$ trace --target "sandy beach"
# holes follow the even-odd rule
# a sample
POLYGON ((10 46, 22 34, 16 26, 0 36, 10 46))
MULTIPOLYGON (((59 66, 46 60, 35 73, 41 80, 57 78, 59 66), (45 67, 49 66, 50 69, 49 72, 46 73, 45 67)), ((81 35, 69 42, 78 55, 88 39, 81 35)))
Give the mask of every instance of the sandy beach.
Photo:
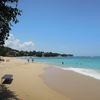
MULTIPOLYGON (((3 75, 8 74, 12 74, 13 76, 13 80, 11 84, 7 85, 4 86, 8 88, 9 91, 5 94, 7 95, 8 92, 12 93, 13 95, 8 96, 9 99, 10 97, 10 96, 15 100, 100 100, 100 81, 74 72, 72 71, 65 71, 58 68, 53 67, 47 64, 34 62, 35 63, 29 62, 29 63, 26 61, 14 58, 10 58, 6 57, 5 59, 9 59, 10 61, 8 62, 4 62, 0 63, 0 79, 3 75)), ((4 100, 6 97, 0 95, 0 100, 4 100)))
MULTIPOLYGON (((49 66, 47 64, 37 63, 31 63, 31 62, 29 63, 25 61, 19 59, 13 58, 6 58, 4 59, 8 59, 11 61, 7 62, 4 62, 0 63, 0 79, 3 75, 8 74, 12 74, 13 76, 13 80, 11 84, 10 85, 6 85, 4 86, 8 87, 9 91, 10 92, 14 95, 13 96, 9 96, 9 94, 7 91, 6 95, 9 99, 11 97, 15 100, 69 100, 69 98, 62 94, 58 92, 57 91, 50 88, 46 85, 41 77, 41 76, 44 72, 46 70, 43 70, 49 66)), ((0 100, 3 100, 7 97, 3 97, 1 94, 0 96, 0 100)))

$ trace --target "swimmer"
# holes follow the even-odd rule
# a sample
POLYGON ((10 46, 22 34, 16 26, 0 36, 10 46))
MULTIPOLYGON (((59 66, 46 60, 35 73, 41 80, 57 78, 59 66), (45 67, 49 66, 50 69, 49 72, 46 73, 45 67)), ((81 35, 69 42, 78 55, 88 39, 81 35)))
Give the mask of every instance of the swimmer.
POLYGON ((64 62, 61 63, 64 64, 64 62))

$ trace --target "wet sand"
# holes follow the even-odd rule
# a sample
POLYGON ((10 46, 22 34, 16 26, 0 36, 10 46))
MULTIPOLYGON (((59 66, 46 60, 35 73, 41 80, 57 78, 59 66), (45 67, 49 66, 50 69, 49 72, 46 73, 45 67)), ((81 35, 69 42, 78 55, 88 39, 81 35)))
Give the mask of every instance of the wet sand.
POLYGON ((80 74, 69 70, 65 70, 55 67, 49 67, 45 69, 45 73, 42 76, 42 77, 44 81, 47 85, 47 86, 60 93, 66 96, 67 97, 68 97, 72 100, 100 100, 100 80, 99 80, 86 76, 80 74))

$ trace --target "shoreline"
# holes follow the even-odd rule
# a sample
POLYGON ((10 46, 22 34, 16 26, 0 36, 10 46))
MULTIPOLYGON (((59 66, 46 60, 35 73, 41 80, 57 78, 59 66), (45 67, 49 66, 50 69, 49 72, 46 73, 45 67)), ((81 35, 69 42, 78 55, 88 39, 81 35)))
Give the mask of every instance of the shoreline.
POLYGON ((69 70, 80 74, 85 76, 90 77, 97 80, 100 80, 100 70, 92 69, 78 68, 68 67, 70 68, 61 68, 64 70, 69 70))
MULTIPOLYGON (((66 67, 59 64, 50 63, 46 62, 39 62, 39 61, 36 63, 47 64, 51 66, 52 66, 65 70, 70 70, 74 72, 78 73, 82 75, 84 75, 88 77, 91 77, 95 79, 100 80, 100 69, 93 69, 89 68, 91 69, 87 68, 83 68, 75 67, 67 66, 66 64, 66 67)), ((27 59, 22 59, 25 60, 27 59)))
MULTIPOLYGON (((38 62, 34 61, 36 63, 41 64, 45 64, 49 66, 54 66, 52 67, 60 68, 62 70, 67 70, 68 71, 69 70, 77 73, 81 75, 82 75, 93 78, 93 79, 100 80, 100 70, 98 69, 92 69, 84 68, 80 68, 76 67, 78 68, 72 67, 68 67, 70 66, 64 67, 63 67, 59 65, 52 63, 45 62, 41 62, 37 61, 38 62)), ((19 57, 16 59, 22 60, 27 62, 27 60, 25 59, 20 59, 19 57)), ((9 58, 17 58, 15 57, 8 57, 9 58)), ((7 58, 7 57, 6 57, 6 58, 7 58)))

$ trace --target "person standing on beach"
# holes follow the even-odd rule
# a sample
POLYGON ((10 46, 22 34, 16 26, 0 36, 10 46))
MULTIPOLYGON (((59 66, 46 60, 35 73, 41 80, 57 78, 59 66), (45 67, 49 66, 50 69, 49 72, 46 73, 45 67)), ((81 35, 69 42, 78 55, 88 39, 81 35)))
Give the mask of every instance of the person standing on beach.
POLYGON ((32 57, 32 62, 34 62, 34 59, 32 57))
POLYGON ((26 60, 29 62, 29 59, 26 60))

